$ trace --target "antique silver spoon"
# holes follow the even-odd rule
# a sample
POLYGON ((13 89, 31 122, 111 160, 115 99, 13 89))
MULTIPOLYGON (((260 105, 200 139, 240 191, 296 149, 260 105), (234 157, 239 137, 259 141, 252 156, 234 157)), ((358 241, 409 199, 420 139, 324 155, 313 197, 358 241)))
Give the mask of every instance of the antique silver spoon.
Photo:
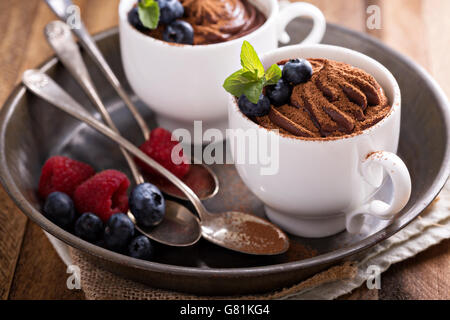
MULTIPOLYGON (((257 255, 272 255, 284 253, 289 247, 289 238, 277 227, 264 219, 245 213, 232 211, 220 213, 210 213, 203 205, 200 199, 185 183, 137 148, 130 142, 105 125, 95 119, 50 78, 44 73, 38 70, 27 70, 23 76, 23 82, 29 90, 58 108, 90 126, 117 143, 131 154, 151 167, 165 177, 183 192, 198 212, 201 222, 201 234, 207 240, 220 246, 239 252, 257 255)), ((184 233, 184 229, 170 234, 175 237, 180 233, 184 233)))
MULTIPOLYGON (((45 35, 49 43, 52 47, 63 64, 80 84, 88 96, 97 108, 106 124, 113 130, 118 133, 119 132, 97 92, 85 65, 78 47, 70 33, 70 29, 64 22, 56 21, 48 24, 45 29, 45 35)), ((201 236, 200 228, 198 218, 185 207, 173 201, 166 201, 166 210, 165 217, 157 227, 149 228, 145 228, 137 224, 134 217, 130 211, 128 215, 135 224, 137 229, 143 234, 155 241, 170 246, 189 246, 195 244, 201 236), (176 230, 189 230, 189 232, 182 233, 175 238, 172 234, 176 230)), ((120 149, 130 169, 136 184, 140 184, 145 182, 133 159, 124 148, 120 149)))
MULTIPOLYGON (((64 23, 73 18, 79 19, 73 27, 66 24, 64 28, 61 24, 50 25, 46 29, 46 35, 48 39, 47 31, 50 31, 52 39, 51 44, 55 50, 66 51, 65 45, 70 46, 69 42, 73 42, 73 38, 62 30, 68 30, 73 32, 79 38, 80 43, 90 56, 122 99, 136 121, 143 135, 144 139, 148 139, 150 135, 150 130, 142 116, 126 92, 108 64, 84 25, 80 17, 74 17, 70 16, 71 11, 70 9, 73 4, 71 0, 46 0, 47 4, 52 10, 64 23)), ((206 166, 198 163, 196 160, 191 165, 191 170, 196 172, 196 175, 203 177, 208 181, 206 190, 201 190, 200 198, 203 200, 208 199, 216 195, 219 189, 219 182, 216 174, 206 166)), ((162 183, 156 184, 163 191, 170 196, 184 200, 187 200, 182 193, 177 192, 173 190, 170 185, 162 183)), ((65 63, 69 70, 76 70, 80 68, 79 61, 73 60, 69 56, 75 52, 73 50, 64 52, 68 56, 65 63), (69 63, 72 66, 68 67, 69 63)), ((77 78, 80 74, 71 71, 78 81, 85 81, 85 78, 77 78)), ((82 84, 82 87, 87 91, 91 89, 82 84)))

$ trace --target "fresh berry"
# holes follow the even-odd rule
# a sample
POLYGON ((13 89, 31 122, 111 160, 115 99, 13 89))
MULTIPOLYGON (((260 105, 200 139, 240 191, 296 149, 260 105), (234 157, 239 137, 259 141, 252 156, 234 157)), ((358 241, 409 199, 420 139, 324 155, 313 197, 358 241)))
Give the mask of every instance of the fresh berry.
POLYGON ((282 76, 284 80, 295 85, 307 82, 312 76, 313 71, 311 65, 309 61, 305 59, 293 59, 286 63, 282 71, 282 76))
POLYGON ((135 218, 138 225, 145 227, 150 227, 158 225, 163 220, 165 213, 165 200, 160 190, 155 186, 149 183, 144 183, 137 186, 130 195, 129 202, 129 207, 135 218))
POLYGON ((102 220, 96 215, 92 213, 83 213, 78 219, 75 224, 74 230, 76 235, 81 238, 85 240, 93 243, 100 240, 103 236, 104 226, 102 220))
MULTIPOLYGON (((140 146, 140 150, 156 161, 176 176, 180 178, 184 177, 188 172, 190 167, 187 160, 183 155, 183 151, 178 141, 172 141, 172 133, 162 128, 157 128, 151 131, 150 137, 144 144, 140 146), (176 147, 180 149, 177 155, 178 159, 174 159, 178 164, 175 163, 172 159, 172 150, 176 147)), ((157 172, 138 159, 136 159, 137 162, 145 172, 155 175, 157 172)))
POLYGON ((134 235, 135 231, 134 224, 126 214, 122 213, 118 213, 111 216, 107 222, 104 233, 104 240, 106 247, 113 251, 120 252, 125 252, 127 247, 134 235))
POLYGON ((138 236, 132 240, 128 247, 128 255, 134 258, 145 260, 149 260, 153 257, 154 250, 153 246, 149 239, 145 236, 141 235, 139 236, 138 236))
POLYGON ((97 215, 105 222, 115 213, 126 212, 128 211, 128 203, 127 190, 130 184, 130 182, 125 174, 115 170, 107 170, 97 174, 86 181, 77 188, 74 194, 74 201, 78 212, 91 212, 97 215))
POLYGON ((150 31, 150 29, 144 26, 141 21, 139 16, 138 9, 139 8, 135 7, 128 13, 128 20, 130 24, 138 30, 143 32, 150 31))
POLYGON ((270 101, 273 106, 277 107, 281 106, 288 103, 289 103, 292 91, 292 89, 291 85, 282 79, 280 79, 276 85, 268 86, 266 89, 266 94, 270 101))
POLYGON ((96 246, 107 249, 107 247, 103 238, 103 236, 101 239, 93 243, 96 245, 96 246))
POLYGON ((270 110, 270 101, 266 96, 262 95, 261 95, 257 104, 254 104, 248 100, 248 98, 244 95, 243 95, 239 98, 238 103, 239 107, 242 112, 247 116, 251 117, 258 116, 263 116, 268 114, 270 110))
POLYGON ((166 27, 163 33, 163 40, 167 42, 175 43, 192 45, 194 40, 194 31, 192 26, 188 22, 180 20, 176 20, 170 24, 166 26, 166 27))
POLYGON ((179 0, 157 0, 160 10, 160 19, 159 21, 163 24, 169 24, 173 22, 175 20, 182 17, 184 14, 184 8, 182 4, 181 4, 179 0))
POLYGON ((65 193, 71 197, 72 197, 75 190, 79 185, 95 174, 94 168, 84 163, 61 156, 55 156, 48 159, 43 166, 40 177, 38 190, 39 194, 43 199, 47 198, 50 193, 57 191, 65 193))
POLYGON ((60 192, 52 192, 47 198, 44 207, 44 214, 48 219, 62 228, 67 229, 71 227, 75 219, 76 214, 74 204, 71 198, 67 194, 60 192))

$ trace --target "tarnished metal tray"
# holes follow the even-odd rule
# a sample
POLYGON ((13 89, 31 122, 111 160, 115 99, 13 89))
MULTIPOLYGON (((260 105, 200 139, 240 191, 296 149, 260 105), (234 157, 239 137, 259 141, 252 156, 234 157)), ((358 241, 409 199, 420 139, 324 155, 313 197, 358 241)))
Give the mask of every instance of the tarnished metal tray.
MULTIPOLYGON (((398 80, 402 93, 402 123, 399 154, 406 163, 411 173, 413 187, 411 200, 395 221, 390 226, 373 221, 371 234, 351 235, 345 232, 331 237, 319 239, 306 239, 291 236, 291 249, 285 254, 274 257, 261 257, 249 256, 228 251, 202 240, 195 246, 188 248, 173 248, 158 246, 158 253, 153 262, 141 261, 109 251, 86 242, 54 225, 40 213, 41 203, 35 195, 41 167, 48 157, 55 154, 63 154, 90 163, 97 169, 114 168, 126 171, 126 166, 117 147, 95 132, 28 93, 21 85, 15 89, 0 112, 0 178, 5 188, 24 213, 45 230, 68 245, 86 253, 93 262, 106 269, 132 279, 158 287, 199 294, 241 294, 268 291, 291 285, 330 266, 349 259, 358 259, 369 248, 399 231, 416 217, 436 196, 448 178, 450 157, 449 136, 450 124, 449 105, 442 91, 427 73, 413 62, 388 48, 379 42, 362 34, 329 24, 323 43, 344 46, 364 53, 383 63, 398 80)), ((211 167, 219 174, 221 189, 217 196, 205 202, 208 208, 216 210, 233 208, 264 215, 262 203, 249 192, 240 179, 232 165, 216 165, 211 167)), ((139 131, 123 104, 89 58, 85 57, 96 85, 119 128, 129 140, 139 144, 139 131)), ((94 108, 70 75, 55 59, 51 59, 41 67, 67 90, 70 94, 94 113, 94 108)), ((97 35, 96 40, 102 52, 123 83, 127 83, 122 69, 117 30, 113 29, 97 35)), ((298 42, 307 32, 310 27, 308 21, 296 20, 289 27, 293 43, 298 42)), ((146 106, 136 101, 150 124, 155 125, 152 114, 146 106)))

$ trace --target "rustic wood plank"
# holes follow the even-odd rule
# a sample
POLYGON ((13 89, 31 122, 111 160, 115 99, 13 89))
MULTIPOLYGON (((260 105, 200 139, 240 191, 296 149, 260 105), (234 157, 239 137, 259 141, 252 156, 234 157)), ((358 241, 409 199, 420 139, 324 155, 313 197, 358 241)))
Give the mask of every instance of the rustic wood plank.
POLYGON ((362 286, 354 290, 350 293, 339 298, 338 300, 378 300, 379 298, 379 290, 375 289, 370 290, 363 284, 362 286))
MULTIPOLYGON (((30 222, 27 226, 21 253, 18 261, 13 283, 9 297, 11 299, 84 299, 84 293, 69 291, 65 285, 67 276, 65 267, 41 230, 30 222)), ((22 62, 15 72, 15 76, 10 75, 12 83, 20 81, 20 76, 25 69, 32 68, 41 63, 53 54, 44 37, 43 30, 46 24, 56 18, 43 1, 32 0, 36 3, 33 22, 27 36, 22 37, 28 41, 27 50, 23 50, 24 57, 22 62)), ((117 25, 117 7, 120 0, 79 0, 74 2, 80 7, 82 17, 91 33, 95 33, 117 25)))
MULTIPOLYGON (((32 27, 32 23, 24 24, 23 21, 33 22, 38 1, 0 1, 0 50, 1 54, 0 65, 1 72, 0 75, 0 106, 2 105, 14 85, 29 46, 28 37, 32 27)), ((9 293, 26 226, 27 219, 15 206, 4 190, 0 186, 0 299, 6 299, 9 293)))
MULTIPOLYGON (((373 35, 379 35, 380 39, 385 43, 396 50, 412 58, 427 69, 429 65, 429 49, 427 45, 426 27, 422 9, 424 0, 398 0, 394 1, 384 0, 379 0, 375 2, 381 7, 382 17, 382 28, 380 32, 373 35)), ((438 12, 439 8, 434 8, 434 13, 438 12)))
POLYGON ((446 240, 441 243, 409 259, 393 265, 388 271, 382 274, 382 280, 380 294, 381 299, 399 300, 408 299, 420 300, 437 299, 446 300, 450 299, 450 240, 446 240))
POLYGON ((68 290, 66 283, 69 274, 66 273, 66 265, 60 260, 52 246, 39 226, 30 221, 28 224, 19 260, 10 293, 9 299, 84 299, 84 293, 80 290, 68 290))
POLYGON ((38 1, 34 0, 32 1, 1 1, 1 6, 0 18, 2 30, 0 46, 2 71, 0 74, 0 99, 2 103, 6 98, 10 91, 25 57, 29 44, 29 35, 32 30, 32 23, 34 19, 36 9, 38 5, 38 1), (23 23, 24 20, 31 23, 23 23))
POLYGON ((43 30, 46 24, 50 21, 55 20, 55 16, 53 14, 48 8, 44 1, 39 1, 35 13, 31 29, 28 35, 28 48, 25 53, 24 60, 16 78, 16 82, 20 82, 23 71, 30 68, 35 68, 49 58, 53 53, 50 47, 45 39, 43 30))
POLYGON ((450 97, 450 59, 448 59, 450 47, 450 20, 448 17, 448 13, 450 13, 450 1, 446 0, 435 0, 431 1, 423 1, 423 14, 425 25, 426 42, 425 46, 428 46, 429 64, 429 69, 435 78, 445 91, 448 97, 450 97))
POLYGON ((100 32, 118 25, 118 7, 120 0, 99 0, 90 2, 84 11, 82 11, 82 15, 88 29, 90 30, 91 34, 100 32))
MULTIPOLYGON (((51 13, 44 9, 43 2, 38 0, 26 1, 2 1, 0 9, 0 36, 2 40, 0 46, 1 57, 0 64, 2 71, 0 75, 0 102, 3 103, 12 88, 19 80, 22 73, 26 68, 33 67, 51 54, 49 47, 45 48, 42 33, 42 28, 37 29, 42 18, 50 19, 51 13), (36 37, 38 31, 42 38, 36 37)), ((0 216, 0 257, 0 296, 3 300, 8 297, 21 247, 27 224, 27 219, 14 205, 2 188, 0 194, 1 211, 0 216)))
MULTIPOLYGON (((329 0, 310 0, 306 1, 318 7, 324 14, 328 22, 335 23, 357 31, 364 31, 365 29, 366 14, 365 13, 365 4, 363 0, 347 0, 343 1, 329 0)), ((296 0, 301 1, 303 0, 296 0)))
POLYGON ((19 212, 2 187, 0 187, 0 267, 0 299, 4 300, 8 297, 21 247, 26 225, 27 219, 23 214, 19 212))

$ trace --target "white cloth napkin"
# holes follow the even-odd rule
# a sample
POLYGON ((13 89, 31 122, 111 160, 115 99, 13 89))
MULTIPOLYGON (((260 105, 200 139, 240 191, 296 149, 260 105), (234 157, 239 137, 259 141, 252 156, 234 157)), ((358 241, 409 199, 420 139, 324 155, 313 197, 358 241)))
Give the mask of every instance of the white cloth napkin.
MULTIPOLYGON (((285 299, 305 299, 309 300, 324 299, 334 299, 342 295, 349 293, 362 285, 366 285, 367 280, 374 275, 369 266, 375 266, 381 272, 386 271, 391 265, 412 257, 445 239, 450 239, 450 182, 447 182, 438 199, 423 217, 419 217, 398 233, 375 246, 369 251, 363 260, 357 263, 358 272, 355 278, 348 280, 342 280, 331 283, 324 284, 314 288, 285 297, 285 299)), ((372 285, 372 278, 370 282, 372 285)))

